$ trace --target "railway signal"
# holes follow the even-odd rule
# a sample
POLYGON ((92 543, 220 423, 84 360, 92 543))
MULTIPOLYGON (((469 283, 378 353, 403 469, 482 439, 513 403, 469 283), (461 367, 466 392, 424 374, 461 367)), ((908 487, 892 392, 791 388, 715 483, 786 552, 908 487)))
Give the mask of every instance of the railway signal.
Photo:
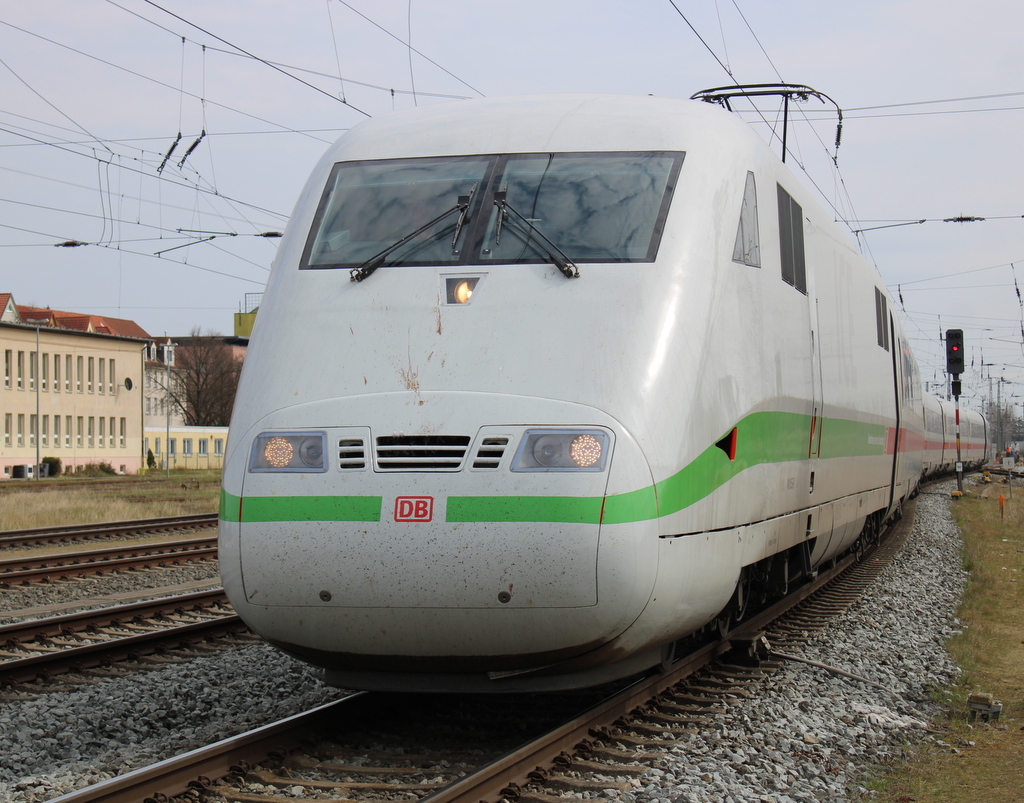
POLYGON ((960 329, 950 329, 946 331, 946 344, 947 372, 955 377, 964 372, 964 348, 963 331, 960 329))
POLYGON ((948 329, 946 333, 946 343, 947 371, 952 377, 952 390, 956 404, 955 413, 957 455, 956 466, 957 490, 951 495, 958 497, 963 495, 963 465, 961 457, 961 444, 959 399, 961 391, 959 376, 964 370, 963 330, 959 329, 948 329))

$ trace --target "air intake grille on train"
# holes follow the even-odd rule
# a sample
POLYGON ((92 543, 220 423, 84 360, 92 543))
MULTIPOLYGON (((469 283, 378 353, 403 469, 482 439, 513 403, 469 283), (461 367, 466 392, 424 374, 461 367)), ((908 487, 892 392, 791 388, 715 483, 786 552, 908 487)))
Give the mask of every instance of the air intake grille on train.
POLYGON ((341 439, 339 442, 339 467, 342 469, 361 469, 366 467, 365 446, 363 439, 341 439))
POLYGON ((473 464, 473 468, 480 469, 494 469, 498 468, 506 447, 509 441, 508 437, 491 437, 483 439, 477 450, 473 464))
POLYGON ((376 468, 381 471, 457 471, 461 468, 470 440, 469 436, 382 436, 376 438, 376 468))

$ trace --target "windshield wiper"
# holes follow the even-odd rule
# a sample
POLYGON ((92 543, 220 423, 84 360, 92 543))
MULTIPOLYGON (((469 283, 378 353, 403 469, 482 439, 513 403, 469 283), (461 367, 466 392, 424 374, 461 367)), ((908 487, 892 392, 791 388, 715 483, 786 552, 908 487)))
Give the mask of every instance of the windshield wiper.
POLYGON ((494 192, 494 203, 498 208, 498 215, 495 231, 495 246, 500 243, 501 230, 506 216, 510 214, 519 223, 520 227, 526 229, 530 235, 535 235, 538 239, 534 242, 567 278, 579 277, 579 268, 551 240, 538 230, 533 221, 527 218, 508 203, 506 190, 494 192))
POLYGON ((460 232, 468 214, 469 206, 477 185, 475 184, 468 195, 458 196, 456 204, 436 217, 365 261, 357 267, 350 270, 350 281, 361 282, 381 266, 389 255, 434 226, 457 211, 461 213, 457 222, 452 243, 453 253, 460 232))

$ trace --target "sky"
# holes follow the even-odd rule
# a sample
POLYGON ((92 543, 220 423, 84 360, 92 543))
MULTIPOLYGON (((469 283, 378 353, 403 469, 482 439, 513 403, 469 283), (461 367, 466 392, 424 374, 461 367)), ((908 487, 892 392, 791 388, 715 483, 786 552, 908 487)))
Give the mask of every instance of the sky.
MULTIPOLYGON (((131 319, 152 334, 232 333, 234 314, 256 302, 269 273, 280 233, 315 162, 336 138, 366 117, 427 104, 536 92, 608 92, 685 98, 702 89, 737 83, 783 82, 807 85, 827 95, 844 111, 841 144, 835 149, 836 107, 810 99, 793 118, 787 162, 858 243, 884 279, 927 382, 944 382, 944 330, 962 327, 968 348, 963 401, 974 406, 994 396, 1024 412, 1024 310, 1017 287, 1024 283, 1024 169, 1019 142, 1024 122, 1024 6, 1015 0, 981 0, 968 6, 948 0, 825 2, 818 0, 410 0, 66 0, 0 0, 0 292, 12 292, 18 303, 131 319)), ((740 112, 779 151, 779 143, 758 116, 740 112)), ((767 121, 776 120, 776 100, 758 103, 767 121)))

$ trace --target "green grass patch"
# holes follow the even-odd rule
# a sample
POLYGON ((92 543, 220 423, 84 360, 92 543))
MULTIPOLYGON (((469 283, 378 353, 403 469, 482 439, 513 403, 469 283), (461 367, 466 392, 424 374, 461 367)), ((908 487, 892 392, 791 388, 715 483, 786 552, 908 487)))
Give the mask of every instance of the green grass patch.
POLYGON ((0 488, 0 530, 9 530, 216 512, 218 508, 221 476, 219 470, 200 471, 171 471, 169 477, 164 473, 151 473, 145 477, 110 477, 102 473, 93 477, 79 475, 34 481, 4 483, 0 488))
POLYGON ((912 759, 876 781, 877 800, 889 803, 1015 803, 1024 800, 1024 613, 1024 486, 1011 490, 1003 483, 995 483, 953 502, 953 509, 964 536, 963 564, 971 576, 958 614, 965 628, 946 645, 964 671, 955 687, 936 691, 944 706, 944 719, 934 724, 939 733, 936 741, 916 748, 912 759), (999 721, 988 723, 970 719, 966 698, 973 692, 989 692, 1004 705, 999 721))

